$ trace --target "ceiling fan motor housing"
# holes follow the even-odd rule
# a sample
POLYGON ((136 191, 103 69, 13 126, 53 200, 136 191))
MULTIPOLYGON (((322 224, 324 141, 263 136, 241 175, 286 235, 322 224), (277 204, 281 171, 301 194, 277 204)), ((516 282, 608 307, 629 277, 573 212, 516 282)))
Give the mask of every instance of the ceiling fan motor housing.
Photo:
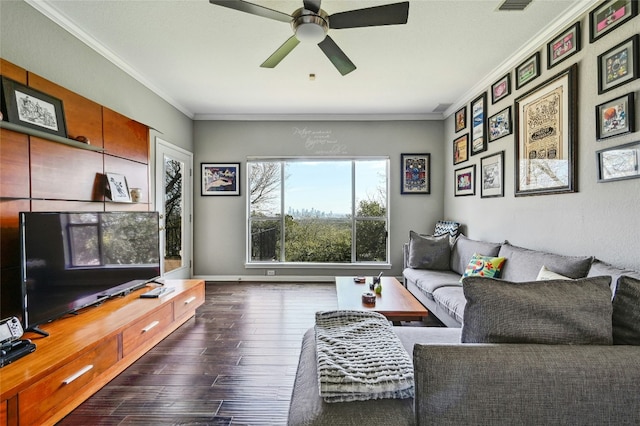
POLYGON ((293 19, 291 22, 292 27, 298 40, 302 42, 319 43, 325 39, 329 28, 329 20, 328 15, 325 11, 321 9, 316 13, 303 8, 299 8, 292 15, 293 19))

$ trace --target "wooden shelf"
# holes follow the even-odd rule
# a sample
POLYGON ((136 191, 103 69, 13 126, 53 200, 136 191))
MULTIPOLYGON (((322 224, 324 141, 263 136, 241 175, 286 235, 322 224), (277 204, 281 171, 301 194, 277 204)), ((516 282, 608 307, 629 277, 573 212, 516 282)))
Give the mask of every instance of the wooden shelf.
POLYGON ((96 147, 75 140, 62 137, 49 133, 17 124, 4 121, 0 121, 0 127, 9 130, 21 133, 59 143, 75 147, 81 149, 98 152, 105 152, 103 148, 96 147))

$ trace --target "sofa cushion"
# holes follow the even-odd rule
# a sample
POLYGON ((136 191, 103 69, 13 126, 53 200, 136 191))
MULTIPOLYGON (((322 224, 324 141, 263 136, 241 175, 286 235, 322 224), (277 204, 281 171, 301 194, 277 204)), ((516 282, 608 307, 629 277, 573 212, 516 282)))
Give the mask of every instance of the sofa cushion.
POLYGON ((423 269, 448 270, 451 250, 449 243, 449 233, 439 236, 424 236, 410 230, 409 254, 407 266, 411 268, 423 269))
POLYGON ((535 281, 542 266, 546 267, 561 275, 574 279, 586 277, 593 259, 592 257, 582 256, 567 256, 527 249, 511 245, 510 243, 505 242, 500 249, 498 256, 508 258, 504 266, 502 272, 501 277, 506 280, 513 281, 535 281))
POLYGON ((501 257, 483 256, 479 254, 475 253, 467 266, 461 280, 465 277, 472 276, 477 276, 491 278, 500 278, 500 273, 505 262, 505 258, 501 257))
POLYGON ((444 271, 436 270, 430 270, 406 268, 403 272, 403 277, 409 282, 413 282, 420 291, 426 295, 429 299, 434 300, 433 293, 436 289, 445 286, 452 286, 450 285, 461 287, 460 279, 460 275, 454 272, 448 270, 444 271))
POLYGON ((523 282, 517 283, 489 278, 468 277, 463 279, 463 289, 467 302, 465 308, 462 335, 462 342, 471 343, 530 343, 553 344, 612 344, 612 308, 610 290, 610 277, 596 277, 573 280, 558 280, 523 282))
POLYGON ((571 279, 567 277, 560 274, 558 274, 548 269, 543 265, 538 273, 537 278, 536 276, 536 281, 548 280, 561 279, 567 280, 571 279))
POLYGON ((485 256, 497 256, 501 246, 501 243, 495 243, 472 240, 468 238, 464 235, 460 234, 453 245, 450 263, 450 269, 462 276, 471 258, 475 253, 479 253, 485 256))
POLYGON ((613 314, 612 318, 613 328, 613 343, 627 345, 640 345, 640 280, 624 275, 619 278, 615 295, 613 301, 613 314))
POLYGON ((464 318, 465 304, 466 306, 467 301, 464 294, 462 286, 447 286, 438 288, 433 292, 433 296, 436 303, 450 316, 460 323, 462 323, 464 318))
POLYGON ((601 276, 606 275, 611 276, 612 280, 612 291, 615 292, 615 288, 621 275, 625 275, 630 276, 637 279, 640 279, 640 272, 616 267, 608 263, 602 261, 598 259, 595 259, 592 264, 590 268, 587 277, 597 276, 601 276))

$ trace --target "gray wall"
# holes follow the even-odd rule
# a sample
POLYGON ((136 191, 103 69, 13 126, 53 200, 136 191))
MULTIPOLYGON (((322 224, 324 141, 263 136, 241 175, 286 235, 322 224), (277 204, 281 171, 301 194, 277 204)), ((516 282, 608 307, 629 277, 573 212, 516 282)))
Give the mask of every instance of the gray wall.
MULTIPOLYGON (((306 156, 311 157, 334 156, 388 156, 390 160, 390 240, 392 269, 385 271, 385 275, 401 275, 401 244, 408 240, 409 230, 425 231, 433 228, 436 220, 442 218, 444 186, 441 177, 444 173, 443 121, 349 122, 345 121, 325 122, 286 122, 196 121, 194 125, 195 162, 198 169, 202 162, 241 162, 241 197, 223 197, 201 196, 197 187, 194 199, 194 275, 215 276, 230 279, 244 278, 249 275, 265 277, 265 269, 245 269, 246 213, 246 157, 251 156, 306 156), (432 178, 431 195, 400 195, 400 153, 431 153, 432 178), (323 133, 327 138, 314 140, 313 136, 303 136, 301 130, 323 133)), ((277 269, 277 276, 325 276, 374 273, 379 270, 370 271, 359 269, 334 271, 327 269, 287 269, 277 269)), ((197 169, 194 181, 199 182, 202 177, 197 169)))
MULTIPOLYGON (((588 20, 586 16, 581 19, 583 47, 581 51, 550 70, 546 69, 546 46, 540 46, 543 74, 535 80, 493 106, 488 86, 488 117, 512 104, 516 98, 574 63, 578 63, 578 131, 577 144, 578 154, 577 169, 578 193, 519 197, 514 197, 514 136, 510 135, 489 144, 489 151, 471 157, 469 161, 453 167, 452 162, 452 140, 464 132, 454 133, 453 115, 445 120, 445 196, 444 200, 445 216, 452 217, 466 225, 468 237, 499 242, 508 239, 511 244, 571 255, 592 255, 615 265, 640 270, 640 179, 601 183, 596 182, 596 150, 640 140, 639 132, 596 141, 595 106, 634 91, 638 105, 640 81, 639 79, 598 96, 597 71, 597 56, 637 33, 640 23, 639 16, 591 44, 588 39, 588 20), (475 196, 453 197, 454 169, 471 164, 480 165, 480 157, 505 150, 505 198, 480 198, 478 185, 475 196)), ((636 117, 636 130, 639 121, 636 117)))

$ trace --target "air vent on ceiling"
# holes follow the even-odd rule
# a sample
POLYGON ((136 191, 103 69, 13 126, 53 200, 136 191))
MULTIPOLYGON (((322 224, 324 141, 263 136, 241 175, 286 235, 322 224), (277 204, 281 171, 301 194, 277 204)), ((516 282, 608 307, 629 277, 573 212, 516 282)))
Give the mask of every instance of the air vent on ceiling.
POLYGON ((498 10, 503 11, 521 11, 525 9, 533 0, 506 0, 499 6, 498 10))
POLYGON ((445 111, 453 104, 449 103, 445 103, 447 104, 440 104, 432 111, 435 113, 440 113, 445 111))

